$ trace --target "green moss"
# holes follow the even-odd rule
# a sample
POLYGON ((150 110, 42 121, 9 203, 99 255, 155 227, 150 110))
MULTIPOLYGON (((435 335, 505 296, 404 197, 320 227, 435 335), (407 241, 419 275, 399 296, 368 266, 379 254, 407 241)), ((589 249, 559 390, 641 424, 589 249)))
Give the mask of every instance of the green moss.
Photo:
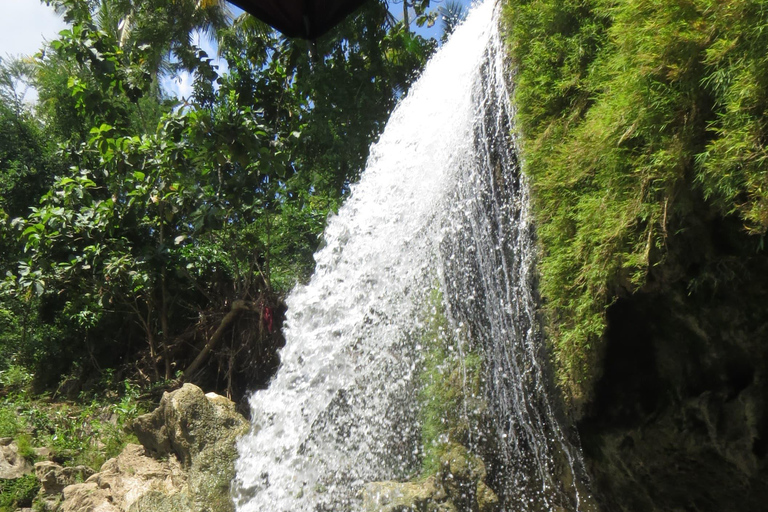
POLYGON ((747 230, 762 235, 768 228, 768 126, 764 115, 768 107, 768 65, 764 57, 768 36, 768 13, 763 2, 687 0, 677 2, 586 0, 507 0, 504 15, 517 83, 515 96, 525 172, 531 179, 542 254, 541 281, 558 380, 568 398, 578 401, 589 397, 599 365, 606 307, 623 294, 632 293, 646 284, 649 271, 666 260, 670 236, 690 228, 693 216, 739 214, 747 230))
POLYGON ((422 385, 420 394, 423 454, 422 476, 433 474, 439 469, 441 457, 452 441, 466 443, 468 432, 477 422, 477 416, 484 411, 481 390, 482 359, 470 346, 468 342, 450 328, 444 309, 442 295, 439 289, 435 288, 431 292, 425 313, 424 329, 421 339, 425 355, 420 378, 422 385))

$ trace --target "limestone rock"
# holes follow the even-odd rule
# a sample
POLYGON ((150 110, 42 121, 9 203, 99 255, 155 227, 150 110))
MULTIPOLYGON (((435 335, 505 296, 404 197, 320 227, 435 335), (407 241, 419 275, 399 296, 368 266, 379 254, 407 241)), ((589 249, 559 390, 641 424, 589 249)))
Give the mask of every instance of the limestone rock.
POLYGON ((364 510, 368 512, 457 512, 455 505, 447 500, 447 496, 437 484, 434 475, 421 483, 413 482, 374 482, 366 485, 363 492, 364 510))
POLYGON ((499 499, 495 492, 483 481, 477 483, 476 499, 478 512, 494 512, 498 510, 500 505, 499 499))
POLYGON ((457 443, 452 443, 441 457, 440 464, 440 469, 437 474, 438 485, 442 485, 452 502, 461 510, 468 510, 480 512, 494 512, 498 507, 499 501, 496 495, 485 482, 487 476, 485 466, 480 458, 470 453, 467 448, 457 443))
POLYGON ((35 456, 37 460, 51 460, 53 456, 53 452, 49 448, 45 447, 39 447, 34 449, 35 456))
POLYGON ((132 430, 142 445, 149 450, 159 455, 166 455, 172 452, 170 442, 165 424, 164 401, 167 393, 165 393, 159 407, 151 413, 145 414, 136 418, 131 426, 132 430), (163 408, 163 412, 157 412, 162 410, 163 408))
MULTIPOLYGON (((169 496, 186 492, 188 485, 187 477, 176 457, 170 457, 163 462, 148 456, 143 446, 129 444, 119 456, 105 462, 100 471, 89 477, 85 482, 70 485, 63 489, 63 501, 56 512, 123 512, 130 510, 134 503, 141 500, 146 493, 154 492, 169 496)), ((155 509, 160 512, 164 509, 155 509)))
POLYGON ((52 497, 58 496, 62 492, 64 488, 75 483, 84 481, 94 473, 92 469, 86 466, 63 467, 51 461, 38 462, 34 466, 34 471, 37 478, 41 484, 40 494, 52 497))
MULTIPOLYGON (((189 508, 189 493, 186 491, 171 495, 156 491, 151 491, 141 496, 136 502, 131 505, 129 512, 188 512, 189 508)), ((210 509, 219 512, 215 507, 210 509)))
POLYGON ((110 501, 112 495, 108 489, 101 489, 95 482, 88 482, 68 486, 63 490, 64 499, 60 507, 56 512, 120 512, 120 509, 113 505, 110 501))
POLYGON ((64 500, 56 512, 231 512, 234 508, 230 496, 230 484, 234 476, 234 462, 237 455, 235 442, 249 427, 248 422, 236 412, 234 403, 210 392, 207 396, 196 386, 186 384, 181 389, 165 394, 156 410, 137 419, 133 426, 135 433, 144 446, 128 445, 118 457, 105 462, 100 471, 82 482, 63 489, 64 500))
POLYGON ((205 394, 199 387, 186 383, 182 388, 171 393, 164 393, 158 408, 153 412, 139 417, 133 424, 133 430, 143 445, 159 454, 175 453, 186 467, 191 465, 192 459, 204 449, 222 443, 232 442, 248 429, 248 422, 236 411, 233 403, 225 398, 213 393, 205 394))
POLYGON ((18 447, 16 443, 9 438, 0 439, 0 479, 16 479, 31 473, 33 469, 32 465, 18 453, 18 447))

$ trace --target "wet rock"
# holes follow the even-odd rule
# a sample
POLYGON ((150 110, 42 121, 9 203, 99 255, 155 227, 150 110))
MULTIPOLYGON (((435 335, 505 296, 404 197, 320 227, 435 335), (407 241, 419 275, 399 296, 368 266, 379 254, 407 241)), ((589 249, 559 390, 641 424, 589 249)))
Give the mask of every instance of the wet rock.
POLYGON ((461 510, 470 510, 474 512, 493 512, 498 508, 499 502, 498 498, 485 482, 487 476, 485 466, 480 458, 470 453, 467 448, 457 443, 452 443, 440 459, 441 467, 437 474, 438 483, 442 485, 451 501, 461 510))
POLYGON ((391 512, 424 511, 456 512, 457 510, 453 504, 447 501, 447 495, 437 486, 434 475, 421 483, 407 482, 374 482, 367 485, 363 492, 364 508, 365 512, 391 512))
POLYGON ((364 511, 369 512, 404 512, 408 511, 427 512, 494 512, 498 510, 499 498, 485 482, 486 474, 485 466, 480 458, 472 454, 464 446, 452 443, 441 458, 440 468, 436 474, 422 481, 410 482, 374 482, 366 485, 363 492, 364 511))
POLYGON ((724 286, 692 294, 685 283, 666 283, 655 290, 646 290, 618 301, 608 309, 607 347, 602 378, 596 387, 596 399, 578 425, 584 449, 585 462, 592 478, 593 487, 603 510, 621 512, 664 512, 682 510, 694 512, 736 512, 765 509, 768 502, 768 381, 768 321, 764 301, 768 272, 768 261, 753 272, 739 277, 738 286, 724 286))

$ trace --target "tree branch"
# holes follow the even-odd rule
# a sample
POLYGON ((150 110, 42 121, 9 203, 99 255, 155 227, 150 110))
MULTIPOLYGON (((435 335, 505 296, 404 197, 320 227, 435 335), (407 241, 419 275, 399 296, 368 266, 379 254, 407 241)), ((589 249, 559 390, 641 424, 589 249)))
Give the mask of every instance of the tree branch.
POLYGON ((233 322, 242 311, 248 310, 255 311, 257 310, 253 304, 249 302, 241 300, 237 300, 232 303, 231 309, 224 317, 216 330, 198 355, 186 369, 182 377, 183 381, 188 381, 191 376, 195 373, 222 337, 226 330, 233 322))

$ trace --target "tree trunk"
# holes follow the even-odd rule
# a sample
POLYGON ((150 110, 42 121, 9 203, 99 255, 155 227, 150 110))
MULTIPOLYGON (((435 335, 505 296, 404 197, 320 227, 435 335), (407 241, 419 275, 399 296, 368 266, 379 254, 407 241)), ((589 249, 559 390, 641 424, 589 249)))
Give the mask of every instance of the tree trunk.
POLYGON ((198 355, 186 369, 183 375, 183 380, 188 381, 191 376, 196 372, 216 345, 220 340, 227 329, 242 311, 247 310, 253 310, 252 304, 242 300, 238 300, 233 302, 231 309, 224 317, 216 330, 198 355))
POLYGON ((410 32, 409 23, 408 2, 408 0, 403 0, 403 20, 405 32, 408 33, 410 32))

